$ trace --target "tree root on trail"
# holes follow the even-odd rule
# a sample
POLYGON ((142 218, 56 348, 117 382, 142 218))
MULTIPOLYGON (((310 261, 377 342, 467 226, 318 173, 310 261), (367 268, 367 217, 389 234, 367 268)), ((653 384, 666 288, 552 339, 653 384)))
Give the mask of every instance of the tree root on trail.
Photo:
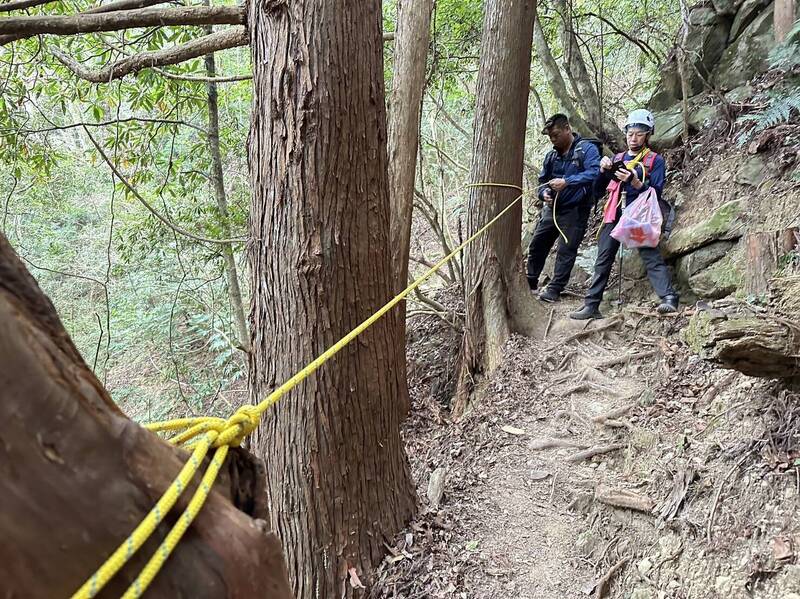
POLYGON ((547 325, 546 326, 545 331, 543 336, 543 340, 546 340, 552 325, 553 319, 555 312, 555 308, 551 309, 547 325))
POLYGON ((630 557, 625 557, 612 566, 606 574, 598 580, 593 597, 595 599, 602 599, 606 595, 609 584, 614 575, 629 561, 630 557))
POLYGON ((614 421, 630 412, 636 405, 636 403, 631 403, 610 410, 592 417, 591 421, 597 424, 604 424, 608 421, 614 421))
POLYGON ((551 438, 541 438, 532 440, 529 444, 529 449, 536 451, 541 450, 555 448, 572 448, 585 449, 591 446, 586 443, 569 439, 551 438))
POLYGON ((566 354, 559 364, 557 368, 559 372, 563 371, 566 367, 569 361, 576 356, 578 352, 576 350, 572 350, 566 354))
POLYGON ((712 529, 717 508, 722 491, 726 482, 731 476, 744 462, 753 452, 753 449, 745 453, 723 477, 716 491, 715 495, 709 515, 706 532, 706 540, 710 545, 712 538, 712 529))
POLYGON ((603 455, 609 453, 623 449, 628 445, 626 444, 619 443, 600 446, 595 446, 567 457, 567 462, 578 462, 586 460, 599 455, 603 455))
POLYGON ((563 396, 569 396, 576 393, 593 390, 612 397, 619 397, 619 394, 611 388, 592 382, 582 382, 567 389, 563 392, 563 396))
POLYGON ((616 490, 606 485, 600 484, 595 488, 595 500, 599 502, 613 507, 629 509, 651 514, 655 506, 655 502, 649 497, 626 490, 616 490))
POLYGON ((654 356, 660 353, 656 350, 649 350, 646 351, 618 356, 601 361, 593 365, 593 368, 597 369, 601 368, 605 368, 622 364, 627 364, 634 360, 638 360, 654 356))
POLYGON ((697 404, 701 405, 708 405, 715 399, 718 394, 728 388, 735 380, 739 374, 736 370, 729 373, 719 381, 710 385, 697 404))
POLYGON ((565 345, 574 341, 582 339, 598 333, 600 333, 616 327, 624 322, 624 315, 616 315, 603 324, 595 327, 589 327, 574 334, 570 335, 563 340, 550 347, 547 351, 553 351, 560 345, 565 345))

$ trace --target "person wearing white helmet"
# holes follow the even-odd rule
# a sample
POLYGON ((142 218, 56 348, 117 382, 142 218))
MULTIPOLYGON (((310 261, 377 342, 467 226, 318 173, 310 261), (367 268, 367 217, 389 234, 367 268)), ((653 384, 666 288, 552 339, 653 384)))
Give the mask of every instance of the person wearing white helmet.
MULTIPOLYGON (((664 218, 666 234, 671 226, 672 209, 662 198, 666 169, 666 164, 663 157, 649 149, 648 145, 655 128, 655 118, 649 110, 639 109, 630 113, 625 126, 627 152, 615 156, 613 160, 607 156, 603 158, 600 165, 601 173, 596 182, 595 191, 600 192, 608 187, 615 178, 625 195, 627 204, 632 203, 641 193, 650 188, 655 189, 664 218), (624 161, 625 167, 612 172, 613 166, 624 161)), ((621 217, 623 205, 611 195, 603 211, 603 222, 598 238, 598 254, 595 264, 595 272, 585 299, 583 308, 569 315, 574 319, 583 320, 602 317, 599 308, 620 244, 617 240, 611 237, 611 232, 621 217)), ((679 297, 672 284, 670 272, 658 248, 642 247, 638 251, 646 267, 649 281, 660 299, 657 311, 662 314, 677 311, 679 297)))

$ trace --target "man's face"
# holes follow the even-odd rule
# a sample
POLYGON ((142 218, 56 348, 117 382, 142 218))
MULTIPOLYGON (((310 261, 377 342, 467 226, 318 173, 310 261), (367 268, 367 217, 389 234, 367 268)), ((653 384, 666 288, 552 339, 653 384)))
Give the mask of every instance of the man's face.
POLYGON ((568 126, 563 128, 555 126, 548 129, 548 136, 554 147, 562 151, 568 150, 572 140, 572 135, 571 128, 568 126))
POLYGON ((626 134, 626 138, 628 149, 632 152, 638 152, 645 146, 650 132, 646 129, 634 126, 627 129, 626 134))

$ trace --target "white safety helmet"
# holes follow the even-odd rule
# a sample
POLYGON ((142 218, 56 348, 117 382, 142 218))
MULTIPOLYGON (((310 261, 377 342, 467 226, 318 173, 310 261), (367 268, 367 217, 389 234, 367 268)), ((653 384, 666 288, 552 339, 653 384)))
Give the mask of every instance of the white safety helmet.
POLYGON ((643 109, 638 109, 631 112, 628 117, 624 129, 627 131, 629 127, 638 126, 643 126, 648 128, 652 132, 654 132, 655 124, 655 120, 653 114, 649 110, 643 109))

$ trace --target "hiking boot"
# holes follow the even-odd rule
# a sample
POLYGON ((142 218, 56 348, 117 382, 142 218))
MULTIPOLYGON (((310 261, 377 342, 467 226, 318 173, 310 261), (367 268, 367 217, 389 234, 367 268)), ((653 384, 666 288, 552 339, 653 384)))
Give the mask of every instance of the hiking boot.
POLYGON ((677 311, 678 307, 679 298, 674 295, 668 295, 663 298, 661 302, 656 309, 657 313, 664 314, 673 313, 677 311))
POLYGON ((560 297, 560 292, 557 291, 548 286, 538 296, 539 300, 545 302, 549 303, 553 303, 559 301, 560 297))
POLYGON ((602 319, 603 317, 597 307, 586 305, 584 305, 581 309, 575 312, 570 313, 570 318, 576 320, 602 319))

